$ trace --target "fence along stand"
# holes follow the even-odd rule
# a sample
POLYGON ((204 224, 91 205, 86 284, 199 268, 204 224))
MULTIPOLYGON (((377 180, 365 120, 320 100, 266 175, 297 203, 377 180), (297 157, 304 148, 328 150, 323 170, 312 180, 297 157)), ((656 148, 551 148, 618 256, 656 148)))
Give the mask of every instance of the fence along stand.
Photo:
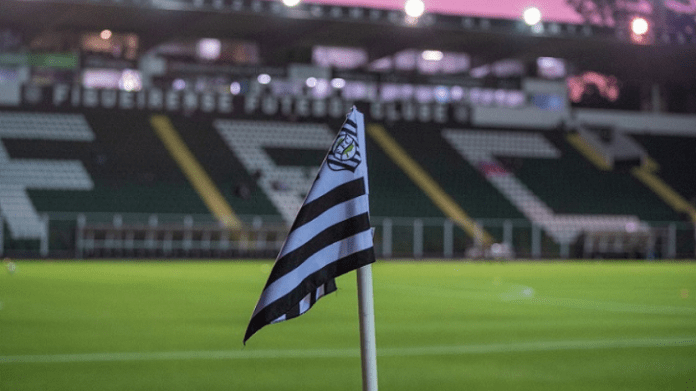
POLYGON ((675 259, 677 251, 676 240, 676 226, 674 223, 670 223, 668 227, 668 241, 667 258, 671 259, 675 259))
POLYGON ((382 222, 382 227, 383 231, 382 238, 382 256, 385 258, 390 258, 392 254, 392 220, 388 218, 384 218, 382 222))
POLYGON ((152 256, 155 252, 156 248, 155 244, 156 238, 156 233, 155 231, 158 225, 158 219, 157 215, 151 215, 148 222, 149 229, 146 235, 146 248, 152 252, 152 256))
POLYGON ((513 247, 513 222, 510 220, 505 220, 503 223, 503 241, 511 250, 513 247))
POLYGON ((564 259, 568 259, 570 251, 569 250, 569 244, 567 243, 561 243, 560 246, 560 258, 564 259))
POLYGON ((193 238, 192 230, 193 224, 193 218, 190 214, 184 217, 184 226, 186 229, 184 233, 183 250, 188 255, 192 248, 193 238))
POLYGON ((79 214, 77 217, 77 222, 76 245, 76 259, 82 259, 84 255, 84 230, 86 223, 86 216, 83 214, 79 214))
POLYGON ((40 249, 40 253, 41 257, 46 258, 49 252, 49 245, 48 241, 49 235, 49 218, 47 214, 43 214, 42 217, 43 227, 43 231, 41 236, 40 249))
POLYGON ((413 232, 414 236, 413 251, 414 258, 422 258, 423 254, 423 221, 420 219, 415 219, 413 223, 413 232))
POLYGON ((446 219, 444 223, 443 230, 443 254, 445 258, 453 258, 453 223, 450 219, 446 219))
POLYGON ((2 214, 0 214, 0 257, 2 257, 4 253, 4 220, 2 216, 2 214))
POLYGON ((531 242, 532 247, 531 251, 532 258, 536 259, 540 258, 541 254, 541 231, 539 226, 533 223, 532 228, 532 244, 531 242))

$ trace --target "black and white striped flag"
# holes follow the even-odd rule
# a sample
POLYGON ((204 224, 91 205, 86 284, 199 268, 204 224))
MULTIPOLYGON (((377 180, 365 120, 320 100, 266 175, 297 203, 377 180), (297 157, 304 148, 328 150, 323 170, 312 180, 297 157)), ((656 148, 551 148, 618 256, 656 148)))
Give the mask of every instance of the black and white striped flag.
POLYGON ((369 218, 368 181, 365 148, 364 116, 354 107, 348 116, 325 159, 303 205, 299 211, 275 263, 255 309, 245 334, 244 342, 264 326, 293 318, 304 313, 321 297, 336 290, 335 277, 372 263, 375 259, 369 218))

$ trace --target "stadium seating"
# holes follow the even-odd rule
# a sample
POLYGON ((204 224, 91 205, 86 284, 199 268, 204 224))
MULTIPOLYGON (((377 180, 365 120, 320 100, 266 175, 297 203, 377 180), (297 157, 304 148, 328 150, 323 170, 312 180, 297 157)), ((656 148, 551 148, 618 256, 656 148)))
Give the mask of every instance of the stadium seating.
POLYGON ((665 221, 677 219, 675 213, 651 191, 626 172, 616 171, 605 171, 597 169, 566 141, 563 134, 548 132, 544 136, 555 145, 562 154, 562 158, 549 162, 542 159, 525 159, 522 164, 516 171, 516 176, 528 186, 558 213, 579 214, 635 215, 646 221, 665 221))
MULTIPOLYGON (((614 232, 625 232, 628 226, 632 231, 647 232, 650 228, 642 219, 675 218, 675 214, 653 194, 627 175, 619 173, 600 173, 580 158, 564 141, 561 134, 552 135, 554 144, 542 132, 446 129, 441 134, 471 167, 478 169, 477 175, 484 178, 518 210, 527 220, 544 228, 545 232, 558 244, 571 245, 585 232, 609 231, 614 232), (529 171, 525 171, 530 165, 539 168, 529 171), (585 188, 574 188, 579 183, 585 188), (566 168, 565 172, 553 169, 566 168), (603 206, 597 210, 596 203, 603 206), (596 178, 600 174, 605 178, 596 178), (567 207, 571 204, 575 209, 567 207), (622 187, 615 187, 617 183, 622 187)), ((394 132, 397 137, 410 147, 414 154, 424 161, 422 155, 415 152, 422 147, 415 136, 409 141, 404 132, 394 132)), ((447 172, 433 174, 437 177, 447 177, 447 172)), ((455 177, 449 168, 445 168, 450 177, 455 177)), ((513 218, 518 216, 509 215, 502 217, 513 218)), ((478 214, 473 208, 469 213, 478 214)))
POLYGON ((151 128, 146 114, 113 111, 103 112, 89 112, 84 115, 95 135, 93 143, 46 143, 36 142, 17 144, 14 149, 26 155, 42 154, 53 159, 71 158, 80 160, 95 183, 91 192, 34 190, 29 192, 38 210, 55 212, 160 213, 179 213, 204 214, 208 212, 198 196, 192 189, 151 128))
POLYGON ((479 173, 475 167, 468 164, 446 140, 442 138, 440 134, 441 126, 412 123, 401 123, 396 126, 387 126, 388 131, 419 164, 423 166, 448 194, 470 215, 475 218, 524 218, 524 216, 487 181, 479 173))
MULTIPOLYGON (((291 223, 300 207, 304 198, 316 175, 316 169, 311 170, 303 169, 296 166, 278 166, 269 156, 263 148, 315 149, 319 151, 327 151, 331 145, 334 137, 330 129, 326 125, 312 124, 287 124, 280 122, 252 121, 219 120, 214 122, 215 127, 229 147, 242 162, 249 173, 260 172, 259 186, 270 199, 286 222, 291 223)), ((320 165, 322 161, 316 161, 316 168, 320 165)))
POLYGON ((214 118, 202 117, 191 118, 183 116, 172 116, 172 124, 181 137, 215 184, 235 212, 241 216, 279 216, 277 210, 263 190, 259 189, 258 179, 253 170, 247 170, 236 154, 231 150, 213 124, 214 118))
POLYGON ((678 136, 638 135, 634 135, 633 138, 637 141, 647 150, 649 154, 659 165, 658 175, 663 180, 683 197, 694 205, 696 202, 696 181, 693 180, 693 167, 696 167, 696 137, 678 136))
MULTIPOLYGON (((12 237, 16 239, 37 239, 46 235, 46 227, 27 194, 27 189, 78 190, 89 190, 93 188, 92 180, 80 161, 55 161, 17 156, 0 144, 0 208, 9 227, 12 237)), ((17 113, 9 112, 0 112, 0 139, 13 139, 32 140, 89 141, 93 139, 94 135, 81 115, 17 113)))
MULTIPOLYGON (((511 230, 503 226, 514 221, 515 239, 510 242, 518 254, 535 255, 529 247, 533 240, 541 241, 544 253, 585 239, 584 252, 620 250, 618 243, 634 243, 639 235, 655 245, 668 232, 652 233, 650 223, 657 221, 678 221, 681 217, 647 187, 629 173, 619 170, 601 170, 593 165, 570 143, 563 132, 534 130, 466 129, 433 124, 398 123, 384 124, 389 136, 469 215, 491 233, 496 242, 508 241, 511 230)), ((135 228, 135 222, 113 223, 116 215, 176 215, 173 237, 163 231, 158 243, 165 247, 185 249, 184 235, 191 230, 181 223, 185 215, 203 216, 203 221, 214 222, 213 215, 150 125, 151 113, 108 110, 86 110, 82 113, 49 113, 6 110, 0 113, 0 209, 13 240, 44 238, 48 233, 41 214, 77 216, 86 212, 93 220, 99 213, 112 228, 87 225, 84 232, 92 232, 92 254, 97 255, 128 242, 127 231, 141 236, 151 228, 135 228)), ((177 133, 234 210, 249 226, 260 227, 261 221, 292 222, 341 123, 334 120, 296 123, 277 119, 235 119, 201 115, 189 116, 168 115, 177 133)), ((393 245, 391 254, 442 252, 446 213, 388 155, 383 146, 367 136, 371 213, 379 227, 375 238, 382 240, 384 218, 389 218, 393 245), (417 232, 424 238, 419 245, 414 238, 417 232)), ((668 136, 634 136, 661 166, 660 176, 683 196, 694 197, 696 193, 684 167, 693 166, 691 149, 696 148, 696 138, 668 136)), ((470 237, 465 244, 455 237, 455 252, 474 244, 470 237)), ((59 235, 66 249, 75 235, 59 235)), ((70 224, 55 223, 52 229, 72 229, 70 224)), ((140 247, 148 248, 143 235, 141 239, 140 247)), ((203 248, 201 242, 185 248, 203 248)))
POLYGON ((37 139, 53 140, 90 141, 94 140, 94 135, 91 130, 83 115, 79 114, 47 113, 2 111, 0 114, 0 130, 2 138, 37 139))

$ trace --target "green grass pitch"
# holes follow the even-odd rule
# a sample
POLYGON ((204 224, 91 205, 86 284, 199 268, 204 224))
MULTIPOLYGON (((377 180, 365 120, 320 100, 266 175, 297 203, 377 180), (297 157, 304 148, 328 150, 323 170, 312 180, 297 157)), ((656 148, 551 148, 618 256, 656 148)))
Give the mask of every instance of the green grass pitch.
MULTIPOLYGON (((297 319, 264 328, 243 347, 242 335, 270 269, 269 261, 211 262, 179 261, 19 262, 15 273, 0 269, 0 390, 101 390, 252 390, 353 391, 361 389, 355 272, 339 278, 339 291, 320 300, 312 310, 297 319)), ((600 262, 387 262, 375 263, 374 276, 379 382, 381 390, 457 390, 565 390, 696 390, 696 263, 600 262)))

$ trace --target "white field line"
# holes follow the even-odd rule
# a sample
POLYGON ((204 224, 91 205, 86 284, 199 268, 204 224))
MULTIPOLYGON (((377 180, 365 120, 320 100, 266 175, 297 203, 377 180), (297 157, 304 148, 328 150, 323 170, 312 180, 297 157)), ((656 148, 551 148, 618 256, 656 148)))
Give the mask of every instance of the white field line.
MULTIPOLYGON (((276 349, 254 350, 248 348, 244 350, 210 351, 145 352, 30 355, 0 356, 0 364, 35 363, 73 363, 147 361, 200 360, 238 360, 261 359, 312 358, 359 358, 359 349, 290 349, 286 350, 276 349)), ((427 356, 456 355, 544 351, 628 348, 688 347, 696 345, 696 336, 687 338, 653 338, 635 339, 556 341, 501 344, 464 345, 454 346, 437 346, 378 348, 377 353, 379 357, 427 356)))

